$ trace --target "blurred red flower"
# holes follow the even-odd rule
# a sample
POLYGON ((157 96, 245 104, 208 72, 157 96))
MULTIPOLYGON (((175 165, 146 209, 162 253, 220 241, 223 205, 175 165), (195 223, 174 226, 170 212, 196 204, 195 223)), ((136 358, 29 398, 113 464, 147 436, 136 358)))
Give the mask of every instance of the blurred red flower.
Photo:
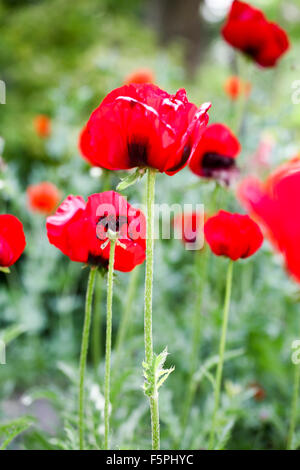
POLYGON ((154 74, 152 70, 147 68, 141 68, 136 70, 135 70, 126 77, 124 81, 124 85, 137 84, 154 83, 155 79, 154 74))
POLYGON ((250 95, 252 86, 250 82, 247 82, 242 80, 237 76, 232 76, 227 78, 224 84, 224 88, 225 92, 231 99, 235 101, 236 100, 243 94, 247 97, 250 95))
POLYGON ((263 67, 271 67, 275 65, 280 57, 289 49, 289 40, 287 34, 280 26, 275 23, 268 21, 262 11, 253 7, 248 4, 238 0, 234 0, 226 23, 222 29, 222 34, 224 38, 229 44, 238 49, 248 56, 252 58, 255 62, 263 67))
POLYGON ((113 170, 124 170, 136 167, 148 167, 155 168, 170 175, 174 174, 183 168, 190 157, 197 149, 203 130, 207 124, 209 118, 207 112, 211 104, 204 104, 198 110, 194 104, 188 102, 185 90, 181 89, 175 95, 171 95, 154 85, 145 84, 124 86, 113 91, 104 99, 100 105, 92 114, 87 124, 81 133, 79 145, 83 156, 93 165, 113 170))
POLYGON ((61 198, 61 194, 57 187, 53 184, 49 182, 43 182, 28 186, 27 191, 28 201, 30 209, 41 213, 47 215, 51 214, 55 210, 59 203, 61 198))
POLYGON ((10 267, 12 265, 17 261, 23 252, 26 246, 26 242, 22 224, 18 218, 12 215, 8 214, 2 214, 0 217, 0 266, 4 268, 10 267))
POLYGON ((236 76, 232 76, 227 78, 224 84, 224 89, 226 93, 232 100, 236 100, 241 94, 243 90, 243 84, 240 78, 236 76))
POLYGON ((238 189, 238 197, 247 210, 261 223, 271 241, 277 250, 284 256, 286 264, 288 270, 295 279, 300 283, 300 252, 299 248, 300 232, 299 200, 300 196, 300 158, 296 158, 280 166, 272 173, 264 183, 254 177, 245 179, 240 185, 238 189))
POLYGON ((257 382, 251 382, 248 387, 253 390, 254 393, 253 398, 257 401, 259 402, 264 400, 266 397, 266 393, 263 387, 257 382))
POLYGON ((211 249, 215 255, 227 257, 235 261, 241 258, 246 258, 252 256, 260 247, 263 241, 263 236, 259 227, 248 215, 243 215, 236 213, 231 213, 221 210, 214 216, 208 219, 204 226, 205 236, 208 243, 211 249))
POLYGON ((36 132, 38 136, 44 138, 48 137, 51 133, 51 121, 49 117, 45 115, 37 115, 34 120, 34 127, 36 132))
POLYGON ((189 163, 189 166, 192 172, 199 176, 209 178, 214 178, 228 184, 230 181, 232 174, 236 172, 235 160, 240 150, 240 145, 238 140, 229 128, 225 125, 216 123, 208 126, 204 131, 200 142, 192 156, 189 163))
POLYGON ((205 216, 200 212, 193 212, 191 213, 184 213, 176 215, 173 222, 175 230, 180 238, 184 244, 194 245, 196 249, 200 249, 203 247, 204 237, 204 224, 205 216))
POLYGON ((119 194, 113 191, 109 191, 89 196, 87 204, 81 196, 68 196, 63 202, 53 216, 48 217, 46 225, 49 242, 58 248, 73 261, 94 265, 101 265, 107 268, 109 259, 110 243, 107 233, 108 229, 119 233, 118 239, 120 243, 116 245, 114 269, 125 272, 131 271, 135 266, 144 262, 146 245, 146 222, 143 213, 133 207, 119 194))

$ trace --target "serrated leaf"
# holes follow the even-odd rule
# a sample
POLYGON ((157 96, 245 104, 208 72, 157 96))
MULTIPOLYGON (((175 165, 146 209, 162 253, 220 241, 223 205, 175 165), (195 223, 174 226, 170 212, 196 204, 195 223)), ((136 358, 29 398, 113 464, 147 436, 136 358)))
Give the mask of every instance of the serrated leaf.
POLYGON ((157 389, 159 389, 171 373, 175 370, 175 366, 172 366, 171 368, 163 370, 164 374, 157 383, 157 389))
POLYGON ((164 365, 168 355, 167 346, 157 357, 156 355, 155 362, 155 368, 158 369, 162 369, 164 365))

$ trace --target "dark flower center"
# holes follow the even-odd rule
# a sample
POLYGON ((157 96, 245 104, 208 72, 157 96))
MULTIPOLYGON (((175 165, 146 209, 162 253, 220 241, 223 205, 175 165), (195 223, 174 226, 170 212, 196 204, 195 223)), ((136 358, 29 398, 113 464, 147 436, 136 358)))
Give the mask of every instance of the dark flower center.
POLYGON ((119 232, 122 228, 122 227, 128 223, 127 216, 116 216, 112 214, 110 215, 105 215, 99 218, 97 225, 97 231, 96 229, 97 238, 101 240, 107 239, 106 234, 109 229, 110 230, 114 232, 119 232))
POLYGON ((102 266, 103 268, 107 268, 108 266, 108 260, 107 260, 100 256, 94 255, 91 253, 89 253, 88 258, 88 264, 91 266, 102 266))
POLYGON ((235 160, 231 157, 226 156, 215 153, 206 153, 203 157, 201 166, 202 166, 203 175, 207 177, 213 177, 216 172, 221 171, 232 169, 235 165, 235 160))
POLYGON ((127 146, 130 163, 132 167, 142 167, 147 166, 148 155, 147 154, 147 143, 143 142, 144 143, 133 141, 129 142, 128 142, 127 146))
POLYGON ((260 50, 261 49, 257 46, 248 46, 243 50, 245 54, 249 57, 254 58, 259 54, 260 50))

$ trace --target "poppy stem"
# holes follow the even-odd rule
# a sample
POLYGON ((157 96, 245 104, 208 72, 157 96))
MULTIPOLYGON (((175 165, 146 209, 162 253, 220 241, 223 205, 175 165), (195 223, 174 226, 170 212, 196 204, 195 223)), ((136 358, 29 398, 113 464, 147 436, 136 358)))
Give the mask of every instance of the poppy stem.
POLYGON ((86 293, 85 312, 84 324, 83 328, 81 348, 79 374, 79 446, 80 450, 84 450, 84 383, 86 367, 89 339, 91 320, 91 316, 93 295, 95 280, 97 269, 96 267, 91 267, 89 275, 87 289, 86 293))
POLYGON ((219 357, 216 375, 214 390, 214 406, 211 431, 210 433, 209 448, 211 451, 214 447, 215 433, 216 429, 217 417, 219 407, 221 387, 223 368, 225 348, 226 346, 226 341, 229 312, 232 284, 233 262, 231 259, 229 262, 226 279, 226 288, 224 304, 223 313, 223 317, 221 335, 220 343, 219 348, 219 357))
POLYGON ((104 424, 105 428, 104 433, 104 449, 108 451, 109 445, 109 421, 110 393, 111 353, 112 331, 112 311, 113 289, 113 276, 114 272, 115 250, 117 239, 110 238, 110 249, 109 262, 107 284, 107 305, 106 328, 106 339, 105 362, 105 387, 104 424))
POLYGON ((95 295, 94 304, 94 314, 92 330, 92 346, 93 360, 95 372, 96 375, 98 369, 101 357, 101 345, 102 341, 101 334, 101 314, 102 292, 102 276, 99 274, 96 279, 95 295))
MULTIPOLYGON (((154 212, 155 186, 156 170, 149 168, 147 172, 147 229, 146 252, 146 264, 145 287, 144 321, 145 360, 147 364, 151 365, 153 361, 153 348, 152 325, 152 302, 153 280, 153 264, 154 242, 154 212)), ((160 446, 159 408, 158 403, 158 392, 156 391, 150 398, 151 423, 152 429, 152 446, 153 450, 158 450, 160 446)))
POLYGON ((293 448, 293 441, 296 424, 298 409, 298 398, 299 394, 300 376, 300 364, 295 364, 294 381, 294 386, 291 413, 290 424, 287 443, 287 450, 292 450, 293 448))

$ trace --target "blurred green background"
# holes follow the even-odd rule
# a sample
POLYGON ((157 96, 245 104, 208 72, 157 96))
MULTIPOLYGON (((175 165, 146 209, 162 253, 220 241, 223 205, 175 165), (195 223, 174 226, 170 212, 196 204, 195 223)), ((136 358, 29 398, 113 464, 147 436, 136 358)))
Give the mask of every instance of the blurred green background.
MULTIPOLYGON (((48 243, 45 231, 45 218, 29 210, 26 197, 27 185, 47 180, 55 183, 65 197, 69 194, 88 195, 102 190, 107 181, 100 172, 94 172, 80 156, 77 146, 78 134, 92 111, 109 91, 121 85, 128 74, 141 67, 153 69, 158 86, 172 93, 182 87, 186 88, 189 99, 199 105, 205 101, 212 101, 211 122, 227 122, 239 136, 242 146, 239 162, 242 175, 255 171, 261 178, 278 164, 298 153, 300 133, 300 106, 292 103, 293 82, 300 79, 300 67, 297 59, 300 53, 300 6, 298 0, 265 0, 251 2, 288 30, 293 47, 276 69, 262 70, 238 57, 221 38, 220 29, 230 2, 225 0, 148 0, 30 0, 0 0, 0 79, 6 83, 6 105, 0 105, 0 130, 2 153, 0 169, 0 211, 16 214, 24 223, 27 240, 26 251, 9 276, 0 273, 0 332, 7 342, 6 365, 1 365, 0 417, 3 424, 22 415, 33 416, 32 427, 11 444, 11 448, 41 449, 76 448, 76 382, 87 273, 79 264, 72 263, 48 243), (252 83, 252 93, 247 103, 233 103, 224 91, 224 81, 233 73, 252 83), (51 118, 52 132, 48 139, 42 139, 34 132, 34 117, 44 113, 51 118), (254 155, 262 141, 273 143, 267 166, 253 168, 254 155)), ((219 446, 235 449, 280 449, 285 447, 292 389, 291 343, 300 336, 300 314, 298 287, 286 275, 281 261, 266 241, 263 248, 254 258, 235 264, 233 297, 230 318, 228 350, 243 350, 225 364, 225 385, 222 400, 222 430, 219 446), (265 391, 259 401, 252 384, 258 384, 265 391)), ((193 328, 192 323, 199 280, 195 274, 195 253, 187 251, 177 239, 156 242, 154 300, 154 340, 156 353, 167 345, 170 353, 168 364, 176 367, 160 393, 162 448, 206 449, 214 397, 206 362, 217 353, 220 325, 220 308, 224 294, 226 261, 209 256, 208 281, 205 286, 202 313, 202 338, 197 362, 199 381, 187 426, 182 427, 182 408, 189 374, 193 328)), ((130 312, 129 326, 121 353, 113 356, 112 411, 112 444, 116 449, 150 448, 150 433, 147 401, 142 393, 143 325, 143 294, 144 270, 141 266, 134 279, 130 274, 116 274, 114 298, 113 340, 115 345, 119 326, 126 307, 130 312), (128 297, 128 285, 136 281, 138 287, 132 300, 128 297)), ((101 448, 103 433, 102 398, 105 325, 105 280, 98 276, 93 315, 100 315, 101 343, 91 345, 87 391, 89 446, 101 448), (94 360, 99 348, 101 359, 100 365, 94 360)), ((159 175, 157 183, 157 201, 165 203, 203 203, 209 209, 215 183, 201 181, 186 168, 175 176, 159 175)), ((222 188, 218 196, 218 208, 242 211, 232 190, 222 188)), ((133 204, 143 201, 144 180, 126 192, 133 204)), ((115 188, 123 174, 117 172, 109 176, 111 188, 115 188)), ((0 439, 5 436, 6 428, 0 425, 0 439)))

